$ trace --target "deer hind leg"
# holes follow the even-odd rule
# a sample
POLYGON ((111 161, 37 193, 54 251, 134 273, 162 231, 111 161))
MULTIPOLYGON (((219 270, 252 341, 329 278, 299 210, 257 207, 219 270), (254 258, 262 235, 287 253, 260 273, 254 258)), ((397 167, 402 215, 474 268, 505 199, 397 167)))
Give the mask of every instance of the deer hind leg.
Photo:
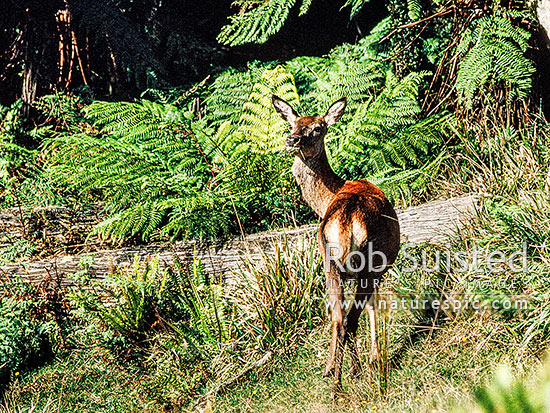
POLYGON ((357 287, 354 300, 346 318, 346 331, 345 340, 350 352, 352 366, 351 375, 355 377, 362 377, 362 369, 357 347, 356 337, 358 326, 360 316, 370 297, 369 290, 369 286, 361 281, 368 281, 359 279, 357 281, 357 287))
POLYGON ((371 340, 371 346, 369 360, 371 368, 375 368, 379 362, 380 358, 379 345, 377 335, 377 328, 376 305, 376 291, 369 298, 366 307, 368 313, 369 319, 369 324, 371 340))

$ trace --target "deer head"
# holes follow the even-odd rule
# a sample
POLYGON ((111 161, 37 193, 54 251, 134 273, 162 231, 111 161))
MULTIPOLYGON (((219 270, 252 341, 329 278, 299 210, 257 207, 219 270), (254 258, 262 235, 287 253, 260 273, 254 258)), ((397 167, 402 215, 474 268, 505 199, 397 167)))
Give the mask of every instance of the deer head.
POLYGON ((315 158, 324 152, 324 140, 328 127, 335 123, 341 118, 344 113, 346 105, 346 98, 344 97, 333 103, 323 117, 307 116, 299 117, 290 104, 273 94, 272 101, 274 106, 279 115, 291 125, 291 133, 286 139, 286 144, 288 149, 296 153, 296 155, 306 158, 315 158))

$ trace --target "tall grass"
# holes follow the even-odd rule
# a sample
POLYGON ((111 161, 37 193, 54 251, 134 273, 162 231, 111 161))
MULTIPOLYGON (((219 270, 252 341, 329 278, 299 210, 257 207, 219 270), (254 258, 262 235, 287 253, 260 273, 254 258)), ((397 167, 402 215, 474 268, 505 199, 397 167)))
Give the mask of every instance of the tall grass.
POLYGON ((324 279, 321 268, 321 262, 315 243, 306 243, 301 249, 285 241, 272 245, 274 254, 264 254, 260 262, 248 260, 229 286, 227 291, 228 299, 232 302, 239 317, 238 328, 241 333, 260 348, 284 348, 299 343, 307 331, 318 325, 326 312, 323 305, 324 291, 324 279))

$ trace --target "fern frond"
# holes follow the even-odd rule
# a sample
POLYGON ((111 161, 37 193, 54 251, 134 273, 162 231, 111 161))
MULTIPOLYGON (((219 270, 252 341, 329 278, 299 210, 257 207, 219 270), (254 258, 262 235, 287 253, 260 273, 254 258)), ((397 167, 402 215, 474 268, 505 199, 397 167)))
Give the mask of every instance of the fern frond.
POLYGON ((255 84, 247 101, 243 106, 242 113, 235 135, 240 142, 247 142, 259 151, 280 150, 284 145, 283 137, 288 127, 286 123, 275 111, 271 103, 272 95, 275 94, 288 102, 299 111, 299 97, 294 82, 294 78, 282 66, 278 66, 272 70, 265 70, 261 77, 261 81, 255 84))
MULTIPOLYGON (((232 46, 240 45, 248 43, 265 43, 271 35, 275 34, 282 28, 291 10, 297 2, 297 0, 266 0, 263 4, 249 11, 230 17, 230 23, 223 27, 218 37, 219 42, 232 46)), ((305 14, 309 8, 312 0, 301 0, 300 15, 305 14)))
POLYGON ((345 4, 342 7, 342 9, 346 7, 350 7, 350 20, 356 17, 357 15, 361 10, 370 0, 347 0, 345 4))
POLYGON ((512 96, 521 99, 525 98, 531 89, 531 80, 535 69, 532 63, 524 54, 528 46, 529 32, 512 24, 504 12, 496 15, 482 17, 476 20, 473 27, 466 32, 457 48, 457 54, 462 57, 457 75, 456 84, 459 100, 469 108, 473 106, 475 92, 491 82, 503 82, 511 88, 512 96))
POLYGON ((201 236, 214 237, 227 230, 230 213, 222 214, 218 220, 212 220, 204 211, 209 211, 212 215, 214 200, 206 204, 207 199, 224 196, 215 189, 207 187, 212 177, 211 158, 216 152, 214 146, 207 149, 191 131, 182 114, 182 110, 172 105, 163 105, 143 100, 139 103, 120 103, 96 102, 87 109, 87 116, 103 128, 103 134, 82 133, 54 136, 47 141, 45 149, 49 156, 48 175, 52 181, 93 199, 95 195, 101 195, 108 217, 95 228, 95 232, 118 240, 132 236, 140 236, 146 240, 157 234, 176 234, 180 236, 201 236), (167 227, 166 221, 177 211, 176 217, 167 227), (202 199, 202 204, 198 206, 199 202, 188 202, 194 199, 202 199))

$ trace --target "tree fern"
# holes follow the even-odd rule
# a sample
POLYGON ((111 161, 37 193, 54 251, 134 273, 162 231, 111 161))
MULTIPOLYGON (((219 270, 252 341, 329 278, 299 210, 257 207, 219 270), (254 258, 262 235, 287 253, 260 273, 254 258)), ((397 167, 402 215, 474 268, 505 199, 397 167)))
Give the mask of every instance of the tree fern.
MULTIPOLYGON (((222 28, 218 38, 221 43, 233 46, 249 43, 264 43, 268 40, 270 36, 278 32, 284 24, 292 8, 297 4, 297 0, 266 0, 260 5, 248 11, 241 9, 241 13, 230 17, 230 23, 222 28)), ((306 13, 311 3, 311 0, 301 0, 300 14, 306 13)), ((249 5, 245 2, 244 5, 249 5)))
POLYGON ((213 83, 209 88, 209 93, 206 99, 206 121, 210 124, 216 127, 229 120, 234 122, 239 118, 241 109, 247 100, 255 83, 259 81, 265 67, 252 64, 246 71, 238 71, 233 69, 229 69, 217 76, 213 83))
POLYGON ((223 188, 240 202, 245 203, 250 215, 273 216, 277 214, 285 215, 288 209, 294 209, 294 200, 297 194, 289 172, 291 158, 284 155, 284 137, 288 130, 288 125, 276 114, 271 102, 272 95, 276 94, 290 102, 299 109, 299 99, 293 77, 279 65, 273 69, 264 71, 259 82, 254 85, 248 100, 242 107, 241 116, 233 133, 229 133, 221 144, 228 157, 219 178, 223 188))
MULTIPOLYGON (((342 8, 350 6, 350 19, 355 18, 366 4, 370 2, 370 0, 347 0, 342 8)), ((407 0, 406 4, 408 13, 408 17, 412 20, 416 20, 420 18, 421 10, 422 8, 420 0, 407 0)))
POLYGON ((267 70, 262 74, 261 81, 255 84, 249 97, 248 101, 244 104, 238 130, 236 134, 241 137, 254 146, 256 150, 263 151, 273 149, 279 150, 283 148, 284 144, 283 136, 287 128, 286 122, 276 113, 271 103, 271 98, 274 93, 285 99, 291 104, 299 109, 299 99, 292 75, 285 71, 282 66, 278 66, 272 70, 267 70))
POLYGON ((347 0, 343 7, 341 8, 350 7, 350 19, 353 19, 370 0, 347 0))
POLYGON ((94 230, 116 239, 137 235, 148 240, 170 221, 170 225, 162 230, 160 235, 197 236, 212 237, 227 231, 230 219, 227 214, 233 213, 222 194, 207 186, 212 178, 211 161, 212 153, 205 152, 202 144, 191 131, 180 109, 172 105, 163 105, 143 100, 139 103, 119 103, 95 102, 86 109, 87 121, 93 121, 101 130, 86 126, 80 133, 58 134, 49 139, 46 146, 49 156, 48 175, 52 181, 82 196, 93 197, 98 194, 104 202, 108 217, 94 230), (210 211, 210 215, 220 216, 218 220, 212 220, 205 211, 210 211), (206 202, 209 197, 217 198, 217 202, 212 201, 206 202), (186 229, 192 228, 198 232, 191 232, 186 229), (196 220, 201 215, 205 221, 196 220))
POLYGON ((303 89, 306 94, 302 98, 303 105, 308 112, 322 114, 332 102, 343 96, 348 97, 348 108, 355 108, 357 103, 372 96, 383 84, 385 70, 389 69, 388 65, 373 58, 376 54, 372 45, 379 40, 379 34, 361 40, 355 45, 345 44, 337 47, 330 52, 325 59, 313 60, 309 59, 305 62, 307 66, 295 64, 301 62, 302 58, 293 59, 297 62, 289 62, 286 66, 294 70, 301 69, 308 73, 307 78, 298 72, 298 79, 302 82, 307 82, 307 86, 303 89))
POLYGON ((383 186, 390 196, 400 197, 409 192, 405 187, 411 185, 411 181, 422 175, 423 159, 430 159, 427 155, 440 143, 447 127, 449 116, 435 115, 419 122, 419 117, 421 110, 417 100, 422 79, 428 74, 421 72, 413 72, 400 81, 389 71, 384 87, 378 96, 374 96, 362 103, 358 104, 356 109, 347 116, 348 122, 333 129, 327 137, 331 151, 331 157, 335 162, 336 169, 346 177, 353 179, 369 177, 383 186), (400 180, 386 179, 401 172, 406 173, 400 175, 400 180), (396 184, 402 188, 395 188, 396 184))
POLYGON ((512 98, 516 97, 522 99, 528 94, 531 88, 531 78, 534 71, 533 65, 525 55, 530 35, 528 31, 513 25, 511 21, 501 13, 497 13, 491 16, 487 16, 477 19, 466 32, 458 45, 457 52, 462 58, 457 75, 456 84, 459 100, 469 108, 472 107, 476 91, 491 82, 503 82, 511 88, 512 98))
POLYGON ((408 17, 412 20, 417 20, 420 18, 422 9, 421 1, 419 0, 407 0, 408 17))

